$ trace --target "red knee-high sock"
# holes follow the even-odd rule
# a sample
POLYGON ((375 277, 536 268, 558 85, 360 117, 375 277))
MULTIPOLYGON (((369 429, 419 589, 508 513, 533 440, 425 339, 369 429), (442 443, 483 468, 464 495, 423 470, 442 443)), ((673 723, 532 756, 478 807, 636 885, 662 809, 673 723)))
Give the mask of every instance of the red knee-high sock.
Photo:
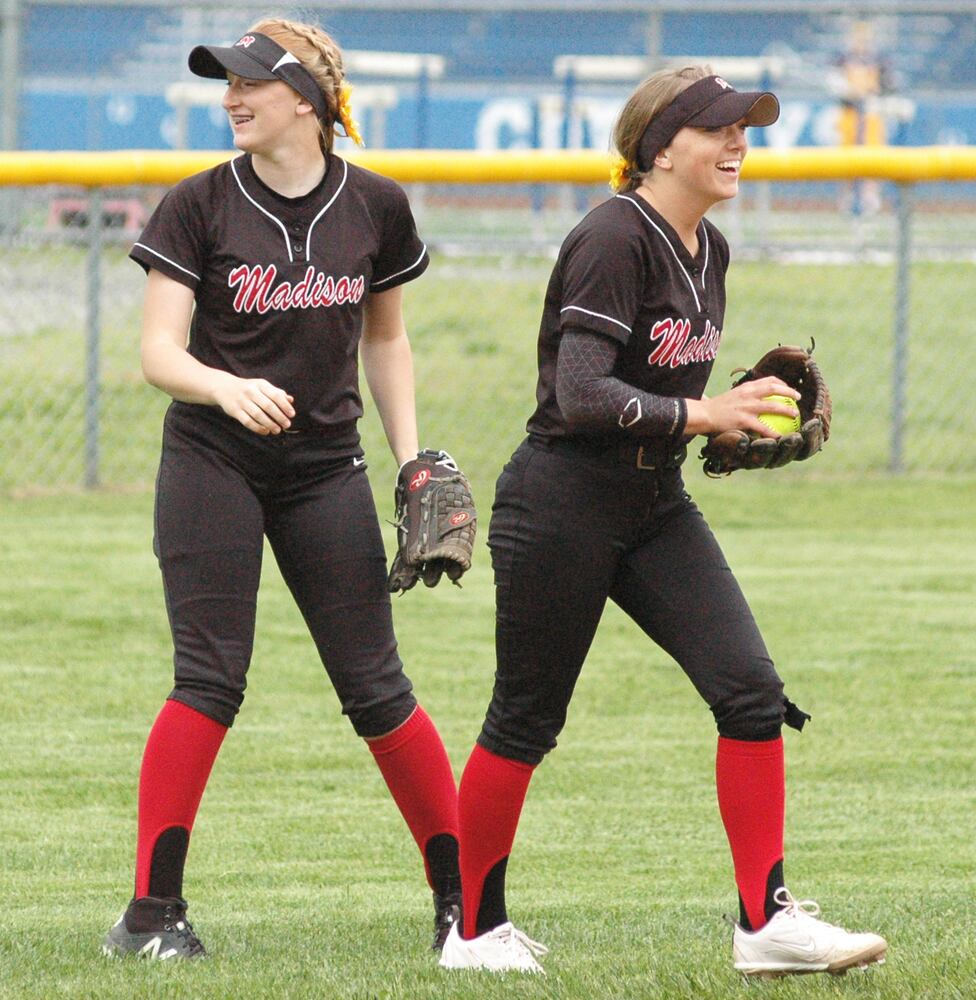
POLYGON ((783 838, 785 807, 785 772, 783 738, 760 742, 742 741, 719 737, 716 761, 716 774, 719 808, 732 852, 736 881, 744 909, 753 930, 757 930, 766 923, 766 900, 768 879, 773 868, 784 856, 783 838))
POLYGON ((409 719, 390 734, 366 742, 386 783, 423 856, 428 883, 434 892, 442 894, 450 888, 446 881, 453 879, 456 885, 458 828, 456 783, 446 750, 435 726, 419 704, 409 719), (442 836, 447 839, 434 847, 431 842, 442 836))
POLYGON ((459 789, 460 860, 463 901, 463 936, 468 940, 507 921, 504 893, 505 870, 534 766, 498 756, 476 744, 463 773, 459 789))
POLYGON ((181 702, 167 700, 160 712, 149 734, 143 757, 139 782, 138 825, 135 896, 182 896, 183 867, 190 834, 200 801, 227 728, 181 702))

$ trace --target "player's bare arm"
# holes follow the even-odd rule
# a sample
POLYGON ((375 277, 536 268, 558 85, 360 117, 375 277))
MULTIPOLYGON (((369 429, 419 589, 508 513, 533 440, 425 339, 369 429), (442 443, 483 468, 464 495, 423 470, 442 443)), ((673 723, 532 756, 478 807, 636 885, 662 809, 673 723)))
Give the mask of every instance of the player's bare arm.
POLYGON ((768 436, 769 428, 758 420, 760 413, 781 413, 788 417, 791 412, 785 405, 762 399, 770 395, 780 395, 799 400, 800 394, 777 377, 768 377, 746 383, 710 398, 686 399, 687 409, 686 434, 710 434, 730 430, 742 430, 768 436))
MULTIPOLYGON (((362 414, 358 349, 392 449, 401 463, 418 453, 412 363, 396 286, 421 276, 430 262, 404 192, 395 182, 347 162, 333 151, 337 133, 359 141, 341 55, 335 40, 315 24, 268 16, 257 21, 232 46, 196 45, 187 58, 192 74, 228 83, 223 105, 239 156, 183 180, 162 198, 129 255, 149 276, 142 341, 144 377, 174 398, 164 417, 153 534, 172 632, 174 688, 153 725, 140 770, 135 894, 102 942, 103 954, 180 960, 202 958, 207 952, 186 917, 183 874, 190 834, 214 762, 243 702, 266 539, 307 626, 346 717, 368 748, 421 854, 433 904, 433 950, 440 950, 461 913, 456 780, 443 741, 416 698, 397 651, 383 542, 357 424, 362 414)), ((444 497, 441 519, 451 532, 424 533, 419 553, 403 569, 432 586, 443 572, 453 582, 470 566, 475 520, 473 503, 461 504, 460 475, 433 497, 444 497)))
POLYGON ((187 336, 194 305, 193 290, 156 270, 150 270, 145 298, 141 351, 143 372, 147 381, 179 401, 218 406, 250 430, 260 434, 276 434, 289 427, 295 413, 292 396, 263 379, 242 379, 230 373, 206 366, 187 352, 187 336))
POLYGON ((382 422, 391 450, 399 465, 413 458, 419 452, 419 445, 416 418, 412 353, 402 314, 402 288, 398 286, 385 292, 371 294, 366 302, 363 333, 360 345, 360 356, 365 377, 382 422))

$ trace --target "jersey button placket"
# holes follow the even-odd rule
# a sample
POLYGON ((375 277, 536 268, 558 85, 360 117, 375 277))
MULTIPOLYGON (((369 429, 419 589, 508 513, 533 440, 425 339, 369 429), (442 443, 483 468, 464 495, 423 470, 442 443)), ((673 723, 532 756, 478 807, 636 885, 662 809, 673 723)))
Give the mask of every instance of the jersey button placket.
POLYGON ((304 227, 302 223, 294 223, 290 226, 293 241, 292 246, 292 250, 297 258, 304 258, 304 244, 302 240, 304 233, 304 227))
POLYGON ((696 280, 702 294, 699 310, 700 315, 708 315, 708 307, 705 301, 705 295, 706 291, 704 283, 701 279, 702 269, 696 265, 692 265, 688 268, 688 272, 694 282, 696 280))

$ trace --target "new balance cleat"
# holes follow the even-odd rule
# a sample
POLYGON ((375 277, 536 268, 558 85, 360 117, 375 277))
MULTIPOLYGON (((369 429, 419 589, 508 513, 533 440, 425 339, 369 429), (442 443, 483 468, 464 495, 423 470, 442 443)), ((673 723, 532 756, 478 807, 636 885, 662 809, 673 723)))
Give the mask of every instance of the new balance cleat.
POLYGON ((547 948, 529 938, 508 921, 492 930, 467 941, 461 937, 459 923, 453 924, 445 941, 439 963, 441 967, 451 969, 482 969, 494 972, 518 971, 544 974, 544 970, 535 958, 549 953, 547 948))
POLYGON ((186 917, 187 903, 181 897, 165 898, 142 897, 132 901, 108 933, 102 945, 103 954, 110 957, 119 957, 130 954, 156 960, 205 958, 207 952, 186 917))
POLYGON ((775 901, 783 907, 759 930, 751 932, 736 924, 733 936, 733 951, 734 967, 745 975, 772 978, 789 975, 822 972, 843 976, 850 968, 861 968, 884 961, 887 947, 885 939, 873 933, 853 933, 819 919, 820 906, 811 900, 799 901, 794 899, 786 888, 778 888, 774 896, 775 901))
POLYGON ((435 914, 434 920, 435 932, 432 944, 432 950, 441 951, 452 927, 461 921, 461 892, 456 892, 448 892, 441 896, 435 893, 433 895, 435 914))

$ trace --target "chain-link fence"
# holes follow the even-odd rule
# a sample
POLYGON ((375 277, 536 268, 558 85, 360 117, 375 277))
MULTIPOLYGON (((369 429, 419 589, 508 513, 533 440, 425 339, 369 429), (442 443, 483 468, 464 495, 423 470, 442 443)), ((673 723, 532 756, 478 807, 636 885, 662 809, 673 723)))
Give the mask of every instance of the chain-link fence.
MULTIPOLYGON (((824 454, 797 474, 975 472, 976 464, 963 439, 970 436, 972 378, 962 361, 976 331, 971 302, 976 246, 976 204, 967 185, 884 186, 876 214, 852 214, 845 184, 749 183, 742 196, 711 214, 732 245, 728 311, 712 389, 727 386, 730 368, 747 364, 775 342, 816 342, 816 354, 835 394, 834 434, 824 454)), ((91 191, 42 188, 0 188, 0 492, 89 488, 139 488, 151 485, 158 456, 161 418, 167 399, 142 381, 138 356, 143 275, 126 252, 161 191, 145 189, 91 191)), ((405 310, 415 354, 422 443, 454 451, 485 490, 518 440, 534 401, 535 343, 545 286, 558 242, 590 204, 608 195, 606 190, 550 185, 481 187, 417 185, 408 190, 434 261, 425 276, 405 289, 405 310)), ((381 474, 391 467, 369 397, 363 431, 371 461, 381 474)))

